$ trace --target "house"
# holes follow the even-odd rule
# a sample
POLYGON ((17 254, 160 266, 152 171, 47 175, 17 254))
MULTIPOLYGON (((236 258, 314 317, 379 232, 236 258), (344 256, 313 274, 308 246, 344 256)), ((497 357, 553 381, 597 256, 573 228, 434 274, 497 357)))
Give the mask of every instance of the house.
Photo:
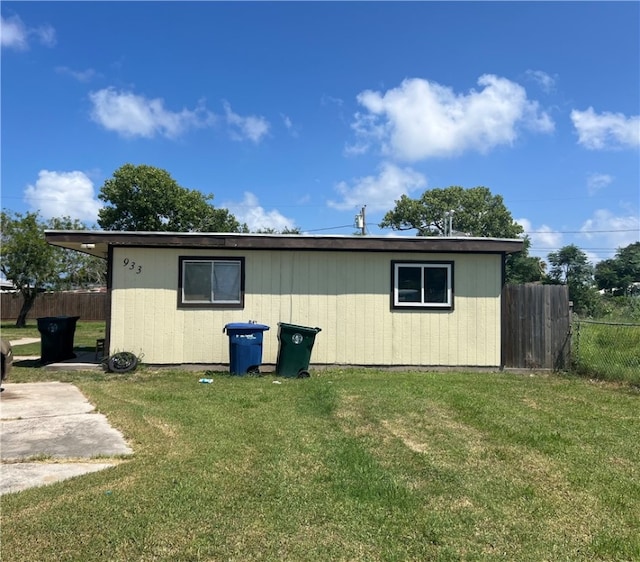
POLYGON ((87 231, 48 230, 45 238, 50 244, 103 257, 108 263, 107 352, 128 351, 143 355, 147 364, 225 364, 229 362, 228 336, 222 331, 226 324, 252 320, 272 327, 263 337, 263 364, 275 364, 278 350, 277 328, 279 322, 322 328, 313 348, 312 365, 421 366, 448 366, 501 367, 501 294, 503 289, 505 256, 523 249, 523 240, 485 238, 274 235, 262 234, 87 231))
POLYGON ((17 290, 15 286, 12 281, 8 281, 5 279, 0 279, 0 291, 5 292, 17 292, 17 290))

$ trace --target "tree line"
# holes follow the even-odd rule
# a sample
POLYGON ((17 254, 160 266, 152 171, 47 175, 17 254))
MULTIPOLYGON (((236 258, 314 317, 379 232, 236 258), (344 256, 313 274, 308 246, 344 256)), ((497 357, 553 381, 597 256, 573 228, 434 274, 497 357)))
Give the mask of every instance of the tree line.
MULTIPOLYGON (((532 283, 567 284, 575 313, 587 316, 604 316, 615 302, 615 297, 640 297, 640 242, 635 242, 617 250, 614 257, 592 265, 584 251, 574 244, 568 245, 548 254, 547 261, 529 255, 531 241, 524 233, 522 226, 515 222, 500 195, 493 195, 489 189, 481 186, 468 189, 457 186, 442 189, 438 188, 425 191, 419 198, 413 199, 405 195, 398 200, 395 207, 384 216, 380 226, 399 230, 415 230, 419 236, 440 236, 448 233, 453 235, 506 238, 523 237, 524 247, 522 252, 508 256, 506 263, 506 282, 512 284, 532 283)), ((633 315, 640 317, 640 299, 634 299, 630 307, 633 315)))
MULTIPOLYGON (((566 246, 548 255, 549 271, 544 260, 529 254, 531 243, 520 224, 516 223, 500 195, 495 195, 486 187, 465 188, 457 186, 427 190, 416 200, 403 195, 383 218, 379 226, 399 231, 415 230, 418 236, 462 236, 508 238, 523 238, 524 251, 508 256, 506 263, 506 282, 516 284, 535 282, 567 284, 576 313, 596 315, 603 302, 600 290, 610 296, 636 294, 640 292, 640 241, 619 249, 614 257, 592 266, 584 252, 574 245, 566 246)), ((91 229, 128 231, 185 232, 249 232, 249 228, 226 209, 213 207, 213 196, 180 186, 167 171, 152 166, 124 164, 101 187, 98 197, 104 204, 98 213, 97 226, 91 229)), ((23 297, 23 306, 16 323, 17 327, 26 326, 26 317, 38 294, 43 291, 85 287, 104 284, 106 276, 106 262, 98 258, 48 245, 44 238, 44 229, 82 230, 88 228, 78 220, 65 217, 43 220, 38 212, 18 213, 3 210, 1 216, 0 270, 23 297)), ((300 234, 300 229, 294 228, 279 232, 285 234, 300 234)), ((276 229, 263 229, 256 232, 277 233, 276 229)))

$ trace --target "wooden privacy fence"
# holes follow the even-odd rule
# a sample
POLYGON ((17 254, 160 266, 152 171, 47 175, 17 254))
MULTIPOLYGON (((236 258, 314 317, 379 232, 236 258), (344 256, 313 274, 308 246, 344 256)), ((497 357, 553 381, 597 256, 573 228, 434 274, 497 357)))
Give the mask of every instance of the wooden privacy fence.
MULTIPOLYGON (((27 316, 27 321, 34 321, 40 317, 63 316, 79 316, 81 320, 90 321, 106 321, 107 294, 95 292, 52 292, 38 295, 32 308, 27 316)), ((3 322, 17 319, 23 302, 22 296, 14 293, 1 293, 0 298, 0 314, 3 322)))
POLYGON ((568 287, 564 285, 542 285, 526 284, 524 285, 508 285, 504 288, 502 300, 502 343, 503 365, 508 368, 545 369, 559 370, 568 369, 571 363, 571 317, 568 287))

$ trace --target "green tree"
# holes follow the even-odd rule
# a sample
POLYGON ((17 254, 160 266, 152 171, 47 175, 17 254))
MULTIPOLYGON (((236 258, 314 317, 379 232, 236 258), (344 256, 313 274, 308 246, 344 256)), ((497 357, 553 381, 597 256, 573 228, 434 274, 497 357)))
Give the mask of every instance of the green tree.
POLYGON ((593 274, 594 270, 585 253, 574 244, 561 247, 557 252, 553 252, 548 255, 548 260, 551 266, 549 277, 552 283, 569 285, 569 297, 573 302, 574 311, 580 314, 593 314, 598 306, 599 296, 594 286, 593 274))
POLYGON ((47 289, 78 288, 93 284, 103 284, 106 276, 106 264, 105 260, 52 246, 47 243, 44 236, 44 230, 48 228, 80 230, 86 228, 80 222, 67 217, 43 221, 37 212, 22 214, 3 211, 1 217, 0 269, 7 280, 13 283, 23 301, 16 323, 16 327, 25 327, 26 318, 38 295, 47 289))
POLYGON ((437 188, 425 191, 419 199, 412 199, 404 195, 397 201, 394 209, 386 213, 379 227, 397 230, 417 230, 418 236, 443 236, 447 229, 448 219, 445 214, 453 211, 452 221, 453 229, 456 233, 478 237, 516 238, 523 233, 523 228, 513 220, 500 195, 493 195, 489 189, 481 186, 467 189, 459 186, 451 186, 447 188, 437 188))
POLYGON ((529 237, 525 236, 523 240, 524 246, 522 251, 507 256, 505 267, 506 271, 506 282, 512 284, 520 284, 543 281, 546 277, 545 269, 546 265, 544 261, 539 258, 529 255, 529 251, 531 244, 529 237))
POLYGON ((182 187, 165 170, 145 165, 126 164, 115 171, 111 179, 106 180, 97 197, 107 204, 99 210, 98 225, 106 230, 193 232, 241 232, 247 230, 246 225, 240 225, 236 218, 226 209, 216 209, 210 203, 214 196, 182 187))
POLYGON ((43 233, 44 228, 37 213, 13 214, 3 211, 1 215, 1 235, 2 243, 0 251, 1 259, 0 269, 7 280, 13 283, 23 300, 22 306, 16 322, 16 327, 24 327, 26 323, 26 317, 39 293, 57 276, 55 254, 54 248, 46 243, 43 233))
POLYGON ((612 294, 615 292, 619 291, 619 278, 617 270, 617 264, 615 259, 607 259, 596 264, 594 278, 599 289, 604 289, 607 293, 612 294))
POLYGON ((272 228, 262 228, 255 231, 256 233, 263 234, 272 234, 293 235, 297 235, 302 234, 299 227, 290 228, 286 226, 282 231, 272 228))
POLYGON ((630 295, 637 291, 635 284, 640 282, 640 242, 635 242, 623 248, 618 249, 614 258, 601 261, 596 265, 595 272, 595 280, 599 289, 603 289, 611 294, 620 295, 630 295))
MULTIPOLYGON (((104 286, 106 282, 106 274, 107 264, 106 260, 87 254, 65 249, 53 247, 56 260, 56 268, 58 275, 51 281, 49 289, 58 290, 64 290, 88 288, 96 286, 104 286)), ((67 217, 49 219, 45 224, 47 229, 58 230, 85 230, 86 226, 78 220, 67 217)))
MULTIPOLYGON (((522 236, 523 227, 514 221, 501 196, 492 194, 487 187, 464 188, 459 186, 451 186, 447 188, 437 188, 425 191, 419 199, 412 199, 404 195, 397 201, 394 209, 386 213, 379 226, 399 231, 416 230, 418 236, 443 236, 448 232, 450 223, 454 234, 479 237, 514 238, 522 236)), ((525 244, 522 252, 508 256, 506 263, 506 282, 515 284, 544 280, 544 263, 539 259, 529 255, 530 241, 525 237, 525 244)))

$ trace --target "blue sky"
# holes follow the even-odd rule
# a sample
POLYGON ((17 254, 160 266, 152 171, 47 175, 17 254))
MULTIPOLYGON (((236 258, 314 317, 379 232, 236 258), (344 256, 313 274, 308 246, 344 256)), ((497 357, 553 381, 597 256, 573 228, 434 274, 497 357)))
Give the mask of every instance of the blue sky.
POLYGON ((469 188, 482 185, 499 195, 532 239, 533 253, 543 257, 565 244, 576 243, 595 262, 640 239, 640 2, 402 2, 2 2, 2 98, 1 151, 2 209, 20 212, 39 210, 43 217, 68 215, 94 226, 101 202, 96 198, 102 184, 124 163, 153 165, 167 170, 180 185, 214 195, 213 205, 227 208, 253 229, 295 227, 314 234, 353 234, 354 216, 366 205, 368 234, 387 235, 376 225, 402 194, 418 198, 426 189, 459 185, 469 188))

